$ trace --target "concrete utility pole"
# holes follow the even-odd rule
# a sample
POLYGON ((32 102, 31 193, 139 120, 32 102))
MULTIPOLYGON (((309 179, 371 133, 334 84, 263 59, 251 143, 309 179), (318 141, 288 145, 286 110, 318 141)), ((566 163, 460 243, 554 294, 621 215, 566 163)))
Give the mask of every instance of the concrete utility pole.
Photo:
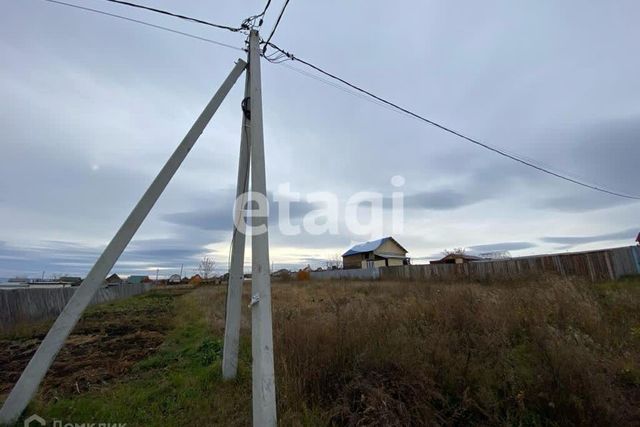
MULTIPOLYGON (((277 422, 276 407, 271 302, 271 287, 269 266, 268 217, 264 216, 252 216, 252 228, 256 230, 264 227, 264 233, 252 233, 252 344, 253 426, 275 426, 277 422)), ((264 146, 259 41, 258 31, 252 30, 250 34, 249 56, 250 80, 250 103, 251 119, 250 123, 251 169, 251 188, 253 193, 261 196, 267 201, 264 146)))
MULTIPOLYGON (((273 346, 271 302, 271 284, 270 279, 267 216, 252 215, 251 224, 254 231, 252 235, 252 287, 251 292, 252 344, 253 426, 275 426, 277 422, 273 346), (262 233, 255 233, 260 228, 266 230, 262 233)), ((247 202, 246 194, 249 166, 251 171, 251 193, 266 200, 266 186, 260 65, 259 38, 257 31, 251 30, 249 38, 248 68, 244 103, 249 105, 249 111, 244 113, 237 187, 236 224, 244 224, 238 218, 247 202)), ((245 239, 244 230, 238 230, 234 224, 234 231, 227 297, 225 336, 223 355, 223 379, 235 378, 237 372, 238 350, 240 327, 245 239)))
POLYGON ((229 271, 227 297, 222 371, 223 379, 234 379, 237 374, 240 329, 241 323, 242 289, 244 277, 245 234, 247 229, 237 229, 238 225, 245 224, 244 211, 248 199, 247 194, 249 182, 250 152, 250 111, 244 109, 249 107, 248 102, 250 94, 250 67, 247 66, 245 86, 245 97, 243 101, 243 111, 238 172, 235 211, 232 240, 232 250, 229 271))
MULTIPOLYGON (((245 61, 239 59, 230 73, 150 186, 96 262, 83 282, 75 292, 43 340, 0 410, 0 424, 10 424, 16 421, 28 404, 62 346, 107 275, 167 185, 246 66, 245 61)), ((262 169, 264 177, 264 163, 262 169)))

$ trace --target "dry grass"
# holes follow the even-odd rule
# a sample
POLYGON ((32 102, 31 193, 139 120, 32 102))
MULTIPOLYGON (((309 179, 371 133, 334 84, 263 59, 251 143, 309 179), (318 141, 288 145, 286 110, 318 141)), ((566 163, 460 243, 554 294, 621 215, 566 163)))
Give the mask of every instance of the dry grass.
MULTIPOLYGON (((338 282, 273 283, 274 325, 279 414, 282 424, 389 425, 429 424, 454 425, 577 425, 640 424, 640 281, 595 285, 554 279, 532 283, 502 285, 338 282)), ((223 334, 224 288, 203 288, 196 293, 207 308, 207 314, 216 334, 223 334)), ((249 320, 243 319, 243 335, 249 337, 249 320)))
MULTIPOLYGON (((551 280, 490 284, 453 284, 338 282, 290 282, 273 284, 274 337, 279 425, 525 425, 640 425, 640 279, 598 284, 551 280)), ((166 307, 151 304, 163 295, 157 292, 90 309, 73 334, 96 333, 102 340, 76 343, 71 339, 61 353, 38 398, 30 410, 48 418, 79 422, 115 420, 133 425, 251 425, 251 353, 248 283, 245 287, 238 379, 225 383, 220 376, 226 288, 222 286, 203 286, 168 301, 166 307), (122 339, 141 327, 163 326, 164 342, 140 360, 129 358, 130 351, 143 350, 144 343, 122 339), (60 367, 65 382, 74 386, 70 390, 55 383, 55 397, 48 393, 46 383, 55 380, 56 365, 60 367), (127 368, 108 377, 102 374, 104 366, 119 366, 116 361, 127 368), (96 387, 75 387, 88 377, 96 387)), ((25 364, 29 357, 16 358, 30 337, 5 338, 5 362, 25 364)))

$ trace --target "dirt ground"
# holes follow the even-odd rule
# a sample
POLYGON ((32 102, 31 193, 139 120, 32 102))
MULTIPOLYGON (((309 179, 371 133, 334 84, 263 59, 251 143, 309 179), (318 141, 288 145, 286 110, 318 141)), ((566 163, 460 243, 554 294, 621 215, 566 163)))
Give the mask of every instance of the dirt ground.
MULTIPOLYGON (((119 301, 90 308, 80 321, 67 341, 44 380, 40 390, 44 398, 54 398, 60 394, 81 393, 99 388, 119 378, 130 369, 132 365, 154 353, 163 341, 170 326, 173 299, 189 290, 167 290, 145 297, 145 303, 133 305, 126 301, 119 301)), ((0 336, 0 396, 6 396, 44 337, 49 325, 40 325, 36 334, 5 336, 0 336)))

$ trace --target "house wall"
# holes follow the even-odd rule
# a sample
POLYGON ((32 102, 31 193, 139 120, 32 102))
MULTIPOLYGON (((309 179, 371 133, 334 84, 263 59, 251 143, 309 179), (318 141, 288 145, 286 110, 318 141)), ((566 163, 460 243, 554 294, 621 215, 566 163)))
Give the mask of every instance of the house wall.
POLYGON ((346 269, 357 269, 361 268, 362 254, 358 253, 359 254, 355 254, 343 257, 343 268, 346 269))
POLYGON ((403 259, 394 258, 390 258, 389 260, 388 258, 388 265, 391 266, 400 266, 404 265, 403 263, 403 259))
POLYGON ((375 260, 370 260, 373 261, 373 265, 371 267, 368 260, 362 260, 361 263, 361 267, 359 268, 365 269, 374 267, 375 268, 381 267, 385 267, 386 263, 384 259, 379 259, 375 260))
POLYGON ((387 240, 374 252, 379 253, 383 253, 401 255, 405 257, 406 253, 394 240, 387 240))

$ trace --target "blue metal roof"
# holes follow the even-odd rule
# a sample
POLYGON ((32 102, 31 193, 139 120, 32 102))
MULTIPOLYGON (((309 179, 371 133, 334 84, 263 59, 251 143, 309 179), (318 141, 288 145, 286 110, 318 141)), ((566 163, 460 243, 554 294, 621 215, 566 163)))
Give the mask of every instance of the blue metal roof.
POLYGON ((383 238, 367 242, 360 244, 354 246, 341 256, 347 256, 359 253, 364 253, 368 252, 373 251, 379 247, 383 242, 391 238, 389 237, 383 238))

